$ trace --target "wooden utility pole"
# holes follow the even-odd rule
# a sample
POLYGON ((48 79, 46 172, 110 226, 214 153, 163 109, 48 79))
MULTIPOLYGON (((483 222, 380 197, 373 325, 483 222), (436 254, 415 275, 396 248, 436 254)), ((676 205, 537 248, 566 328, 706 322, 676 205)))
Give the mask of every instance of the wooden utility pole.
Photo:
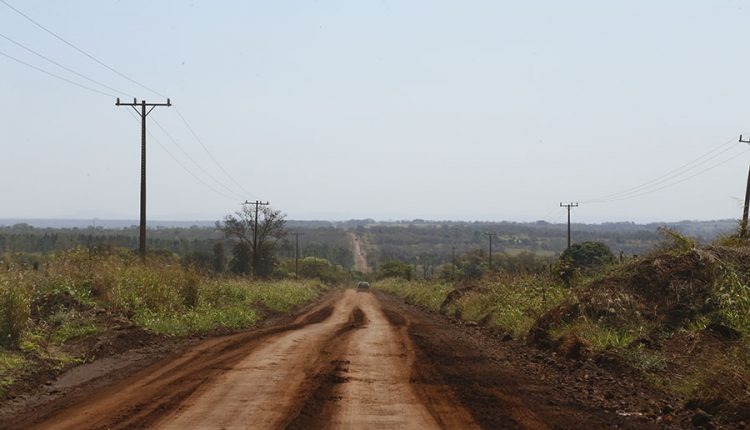
POLYGON ((570 215, 572 206, 573 207, 577 207, 580 205, 577 203, 571 203, 573 202, 566 204, 560 203, 560 207, 566 207, 567 209, 567 248, 568 250, 571 246, 571 220, 570 215))
POLYGON ((254 225, 253 230, 253 256, 252 260, 253 270, 253 275, 257 276, 257 266, 259 261, 257 252, 258 238, 258 224, 259 206, 267 206, 270 204, 268 201, 264 202, 257 200, 254 202, 245 201, 244 205, 245 204, 255 205, 254 225))
POLYGON ((451 247, 451 257, 452 271, 452 275, 455 281, 456 264, 455 266, 455 247, 451 247))
MULTIPOLYGON (((750 168, 748 174, 748 178, 746 187, 746 191, 743 210, 743 216, 741 222, 740 238, 746 238, 748 230, 748 215, 750 204, 750 168)), ((741 134, 738 142, 750 144, 750 139, 745 140, 741 134)))
POLYGON ((166 103, 148 103, 143 99, 139 104, 135 98, 132 103, 121 103, 118 97, 115 106, 131 106, 141 118, 141 172, 140 195, 140 224, 139 247, 139 253, 144 262, 146 255, 146 119, 149 113, 157 106, 171 106, 171 102, 168 97, 166 103), (140 111, 137 107, 140 106, 140 111))
POLYGON ((295 279, 298 279, 298 271, 299 251, 299 237, 300 235, 304 235, 304 233, 296 232, 290 233, 295 236, 295 279))
POLYGON ((498 235, 495 233, 485 233, 483 234, 489 237, 489 271, 491 272, 493 271, 492 256, 493 252, 492 243, 492 237, 498 235))

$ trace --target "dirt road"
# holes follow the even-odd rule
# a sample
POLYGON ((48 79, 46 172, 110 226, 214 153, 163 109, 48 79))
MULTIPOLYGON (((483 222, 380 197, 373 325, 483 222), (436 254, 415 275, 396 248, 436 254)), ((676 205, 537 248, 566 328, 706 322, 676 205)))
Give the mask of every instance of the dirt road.
POLYGON ((355 269, 362 273, 369 273, 370 269, 367 262, 367 255, 362 248, 361 243, 361 239, 356 234, 352 233, 348 233, 348 235, 352 241, 354 251, 355 269))
POLYGON ((589 428, 622 427, 643 428, 642 424, 576 403, 558 390, 488 357, 474 345, 461 340, 465 334, 391 298, 379 294, 339 289, 289 322, 239 334, 206 340, 126 377, 109 386, 77 392, 4 423, 8 428, 67 429, 151 428, 158 429, 269 429, 292 428, 368 429, 579 428, 585 422, 589 428))

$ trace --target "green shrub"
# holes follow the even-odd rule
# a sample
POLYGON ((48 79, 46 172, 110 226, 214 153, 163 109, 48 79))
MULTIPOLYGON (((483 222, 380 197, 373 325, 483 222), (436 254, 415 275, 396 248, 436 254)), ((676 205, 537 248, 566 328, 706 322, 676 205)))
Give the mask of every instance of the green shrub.
POLYGON ((408 280, 412 279, 413 276, 412 271, 412 267, 409 265, 397 260, 389 260, 382 264, 379 269, 377 275, 377 279, 396 278, 400 278, 408 280))
POLYGON ((579 268, 586 269, 599 267, 603 265, 612 263, 614 260, 614 256, 608 246, 602 242, 586 241, 587 242, 577 243, 572 245, 561 254, 560 261, 569 261, 574 268, 579 268))

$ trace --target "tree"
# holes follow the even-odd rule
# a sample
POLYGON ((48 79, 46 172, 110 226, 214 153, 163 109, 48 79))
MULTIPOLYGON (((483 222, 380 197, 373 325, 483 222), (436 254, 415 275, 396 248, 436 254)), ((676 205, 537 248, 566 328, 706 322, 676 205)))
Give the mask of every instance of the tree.
POLYGON ((251 270, 251 257, 252 251, 250 245, 244 242, 237 242, 232 250, 233 259, 230 263, 230 269, 233 273, 241 275, 249 274, 251 270))
POLYGON ((213 247, 213 255, 212 264, 214 273, 223 273, 226 265, 226 258, 223 244, 221 242, 217 242, 213 247))
POLYGON ((232 215, 227 215, 221 228, 227 237, 231 237, 248 246, 250 255, 252 272, 255 276, 266 277, 272 273, 275 262, 275 252, 281 240, 286 236, 285 223, 285 214, 268 206, 262 206, 257 209, 249 205, 243 205, 241 210, 232 215))
POLYGON ((560 259, 563 261, 569 261, 574 268, 581 268, 585 269, 597 267, 614 261, 614 256, 608 246, 602 242, 588 241, 575 244, 561 254, 560 259))

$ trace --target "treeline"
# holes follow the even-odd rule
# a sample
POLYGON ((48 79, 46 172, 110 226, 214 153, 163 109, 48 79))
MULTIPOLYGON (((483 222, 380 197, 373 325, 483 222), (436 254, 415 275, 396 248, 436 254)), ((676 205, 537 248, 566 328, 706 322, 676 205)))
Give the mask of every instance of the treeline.
MULTIPOLYGON (((370 263, 375 264, 391 260, 398 260, 410 263, 434 265, 444 264, 451 261, 454 255, 460 255, 479 250, 488 251, 488 237, 484 234, 489 232, 497 234, 493 237, 493 253, 513 255, 525 252, 546 256, 556 256, 567 248, 567 226, 541 222, 532 224, 503 222, 504 223, 440 223, 380 224, 358 229, 365 237, 367 242, 378 252, 369 255, 370 263)), ((655 246, 659 240, 657 228, 622 223, 595 226, 587 225, 573 225, 573 242, 597 241, 604 243, 617 254, 621 252, 626 255, 643 254, 655 246)))
MULTIPOLYGON (((87 248, 99 253, 119 249, 137 249, 139 237, 137 227, 119 229, 95 228, 36 228, 26 224, 17 224, 13 226, 0 227, 0 254, 13 253, 45 254, 79 248, 87 248)), ((217 269, 227 270, 232 258, 231 251, 235 243, 218 227, 194 227, 187 228, 164 228, 148 229, 147 247, 151 250, 176 254, 189 263, 217 269)), ((300 232, 299 258, 312 257, 329 261, 348 270, 353 267, 354 262, 350 243, 345 231, 331 227, 329 223, 323 226, 310 228, 294 227, 291 231, 300 232)), ((276 254, 280 259, 295 259, 295 244, 294 237, 287 236, 279 244, 276 254)))

